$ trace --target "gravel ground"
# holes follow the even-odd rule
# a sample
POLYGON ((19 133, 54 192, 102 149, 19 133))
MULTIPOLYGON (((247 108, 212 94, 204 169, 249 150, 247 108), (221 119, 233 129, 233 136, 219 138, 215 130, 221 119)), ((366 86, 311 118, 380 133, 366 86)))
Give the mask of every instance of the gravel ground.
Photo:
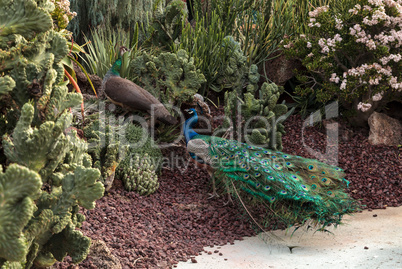
MULTIPOLYGON (((92 239, 104 240, 111 251, 120 261, 123 268, 169 268, 181 261, 185 261, 202 253, 205 246, 233 244, 234 240, 255 234, 248 221, 238 214, 239 208, 235 205, 224 205, 226 197, 208 199, 208 194, 211 190, 208 174, 190 164, 188 169, 184 169, 185 163, 178 163, 181 168, 164 169, 160 178, 160 189, 150 197, 142 197, 137 194, 125 191, 120 181, 116 180, 114 186, 102 199, 98 200, 95 210, 84 211, 86 219, 81 230, 92 239)), ((364 129, 351 130, 341 121, 339 148, 339 166, 345 169, 350 185, 350 194, 360 201, 368 210, 393 206, 400 206, 402 202, 402 148, 382 146, 373 146, 368 143, 368 131, 364 129)), ((285 123, 287 134, 283 137, 284 152, 310 158, 315 156, 308 153, 302 142, 301 128, 303 120, 297 115, 293 115, 285 123)), ((312 150, 324 152, 327 146, 326 129, 317 127, 307 127, 304 134, 304 141, 312 150)), ((97 268, 89 255, 78 267, 82 268, 97 268)), ((165 156, 172 154, 186 157, 184 148, 177 148, 171 151, 164 152, 165 156)), ((72 268, 71 260, 67 257, 64 262, 56 264, 55 268, 72 268)), ((329 152, 335 152, 337 147, 329 145, 329 152)))

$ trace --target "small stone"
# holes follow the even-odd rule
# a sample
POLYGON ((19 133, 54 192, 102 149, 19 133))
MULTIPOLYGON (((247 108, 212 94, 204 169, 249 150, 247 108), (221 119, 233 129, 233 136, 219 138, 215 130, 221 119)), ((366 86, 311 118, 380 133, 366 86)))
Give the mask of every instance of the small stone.
POLYGON ((220 253, 219 252, 219 256, 222 256, 224 254, 220 253))
POLYGON ((369 249, 366 245, 364 248, 365 249, 369 249))
POLYGON ((215 250, 214 253, 219 253, 219 250, 215 250))
POLYGON ((227 261, 229 259, 226 258, 223 260, 227 261))
POLYGON ((191 259, 192 264, 193 263, 197 263, 197 261, 193 256, 191 259))
POLYGON ((212 252, 210 251, 209 250, 208 255, 212 255, 212 252))
POLYGON ((377 214, 374 214, 373 217, 377 217, 377 214))

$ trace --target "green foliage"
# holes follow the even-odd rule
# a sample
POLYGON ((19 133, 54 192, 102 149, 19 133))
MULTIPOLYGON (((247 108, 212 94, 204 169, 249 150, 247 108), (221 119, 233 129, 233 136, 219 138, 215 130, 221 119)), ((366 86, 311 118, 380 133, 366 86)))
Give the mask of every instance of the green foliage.
POLYGON ((216 80, 219 74, 219 71, 223 69, 226 64, 223 59, 226 57, 226 53, 227 47, 222 46, 226 31, 222 23, 221 19, 215 11, 212 11, 210 22, 204 17, 197 15, 195 19, 197 22, 193 28, 190 24, 186 24, 183 29, 180 39, 180 43, 175 46, 175 50, 176 52, 182 49, 186 51, 189 56, 194 59, 194 65, 205 77, 206 83, 202 85, 201 94, 205 95, 208 91, 210 87, 216 80))
POLYGON ((139 29, 138 24, 136 24, 131 39, 129 33, 128 33, 120 28, 115 29, 113 28, 98 28, 91 32, 91 37, 84 37, 87 44, 88 53, 83 56, 82 57, 86 67, 91 74, 95 74, 102 78, 103 78, 114 62, 119 52, 120 46, 124 46, 131 49, 122 56, 122 66, 120 71, 121 77, 127 77, 130 75, 128 67, 132 59, 136 57, 139 51, 138 40, 139 29))
POLYGON ((71 10, 77 12, 78 15, 70 22, 67 29, 73 32, 76 41, 80 44, 84 40, 83 36, 89 36, 92 30, 101 28, 108 29, 122 29, 125 31, 129 32, 135 29, 137 23, 142 24, 146 24, 151 14, 153 6, 156 2, 155 0, 121 0, 117 1, 101 0, 88 0, 84 1, 76 0, 71 0, 71 10))
POLYGON ((135 191, 142 195, 147 195, 151 194, 157 190, 159 186, 158 177, 155 171, 152 159, 150 159, 147 153, 144 155, 138 155, 131 156, 123 162, 120 166, 117 171, 118 177, 121 177, 124 184, 126 190, 131 191, 135 191))
POLYGON ((6 173, 0 172, 0 268, 29 268, 34 264, 38 267, 51 265, 57 260, 62 261, 66 255, 70 255, 75 263, 82 261, 89 252, 90 239, 84 236, 77 229, 84 220, 84 216, 78 213, 80 205, 90 210, 95 207, 95 200, 103 195, 104 187, 95 181, 100 175, 99 170, 90 168, 86 152, 87 144, 76 136, 75 131, 68 130, 73 116, 67 111, 69 107, 79 105, 82 101, 82 96, 75 93, 70 93, 64 80, 64 70, 62 62, 69 52, 66 39, 61 33, 52 30, 53 24, 51 14, 55 7, 51 0, 16 0, 14 1, 0 1, 0 5, 6 7, 0 11, 0 103, 2 108, 0 116, 1 142, 0 170, 6 166, 6 173))
POLYGON ((134 82, 148 91, 157 98, 164 104, 171 104, 180 107, 181 103, 192 99, 205 81, 204 75, 195 67, 193 58, 189 57, 184 50, 180 50, 176 53, 162 53, 156 56, 144 53, 131 61, 130 68, 132 76, 131 78, 134 82))
POLYGON ((248 59, 249 64, 253 63, 259 65, 268 59, 272 58, 272 54, 276 52, 279 48, 279 44, 285 35, 291 35, 298 30, 300 24, 296 22, 300 16, 299 12, 303 11, 302 4, 303 0, 269 0, 271 1, 260 0, 252 1, 252 3, 250 7, 239 12, 234 24, 233 35, 240 43, 241 47, 248 59))
MULTIPOLYGON (((109 188, 115 177, 124 181, 128 178, 134 179, 131 175, 135 174, 137 164, 132 162, 133 156, 141 156, 141 160, 147 156, 149 162, 155 164, 151 167, 147 167, 147 171, 149 170, 156 175, 149 178, 145 177, 140 181, 144 184, 157 190, 157 179, 156 172, 160 171, 160 167, 162 155, 161 152, 146 130, 136 125, 129 123, 118 122, 113 116, 99 120, 94 120, 88 126, 84 128, 84 135, 90 144, 89 151, 93 160, 93 165, 101 171, 101 182, 109 188), (147 183, 148 179, 154 183, 147 183)), ((132 185, 125 185, 127 190, 132 191, 136 190, 143 194, 145 193, 132 185)))
POLYGON ((258 145, 275 150, 282 150, 282 136, 285 132, 282 123, 294 110, 294 108, 289 111, 286 105, 277 103, 280 95, 284 89, 273 83, 269 84, 264 82, 260 90, 256 84, 249 84, 247 88, 248 92, 244 94, 242 98, 238 92, 225 92, 225 115, 227 118, 224 123, 225 128, 232 126, 235 130, 244 129, 244 137, 241 137, 241 134, 237 134, 238 138, 243 139, 248 143, 252 145, 258 145), (259 98, 255 98, 256 94, 259 98))
POLYGON ((151 22, 147 31, 147 41, 144 43, 149 43, 157 47, 168 49, 172 47, 175 42, 177 42, 182 30, 182 22, 186 21, 187 17, 187 10, 185 2, 181 0, 174 0, 169 2, 166 7, 162 8, 160 4, 154 7, 154 14, 151 22))
POLYGON ((211 89, 217 92, 224 90, 234 90, 238 92, 242 92, 242 88, 246 80, 247 74, 249 69, 247 63, 247 57, 244 55, 239 43, 234 40, 232 36, 228 36, 223 39, 222 45, 224 48, 225 56, 221 59, 225 64, 221 66, 216 77, 215 82, 210 85, 211 89))
MULTIPOLYGON (((208 66, 206 62, 208 53, 212 59, 220 59, 220 57, 213 57, 222 54, 217 50, 209 50, 208 46, 213 46, 213 44, 221 44, 225 36, 233 36, 235 40, 239 42, 242 50, 247 58, 248 65, 255 64, 259 66, 275 52, 279 49, 279 44, 285 35, 290 35, 299 30, 299 24, 303 25, 301 20, 306 11, 313 1, 301 0, 268 0, 250 0, 246 1, 242 0, 225 0, 221 1, 213 0, 194 0, 195 10, 194 9, 196 23, 194 27, 194 32, 188 24, 183 30, 181 41, 186 43, 179 48, 186 49, 191 56, 195 57, 197 68, 200 68, 204 73, 208 72, 207 68, 198 67, 199 64, 208 66), (202 42, 206 44, 197 45, 197 42, 202 42), (200 57, 196 57, 197 53, 200 57)), ((209 80, 208 75, 206 75, 208 82, 209 80)), ((215 74, 212 70, 210 74, 215 74)))
POLYGON ((394 99, 400 98, 398 91, 402 85, 399 75, 402 69, 402 62, 400 58, 401 47, 395 38, 396 33, 401 30, 396 18, 400 18, 401 14, 393 6, 394 0, 378 5, 366 1, 348 1, 330 2, 330 6, 323 6, 314 10, 310 14, 309 30, 306 35, 296 36, 285 41, 284 46, 286 54, 290 57, 299 59, 305 67, 305 71, 298 71, 298 79, 302 84, 296 88, 298 94, 304 94, 313 93, 319 102, 325 102, 337 98, 345 108, 354 112, 357 116, 358 124, 367 122, 368 116, 377 108, 394 99))

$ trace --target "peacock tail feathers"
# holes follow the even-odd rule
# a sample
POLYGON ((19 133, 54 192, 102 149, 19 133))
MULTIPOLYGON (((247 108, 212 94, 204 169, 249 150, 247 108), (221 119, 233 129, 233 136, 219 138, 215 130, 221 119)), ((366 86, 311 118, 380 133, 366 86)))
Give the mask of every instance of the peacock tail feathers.
MULTIPOLYGON (((342 169, 314 160, 291 155, 282 152, 269 150, 232 140, 227 140, 222 138, 197 134, 191 139, 192 143, 188 143, 188 151, 210 165, 216 172, 216 176, 226 185, 226 189, 235 197, 248 204, 252 203, 262 208, 268 216, 273 216, 288 227, 294 226, 298 227, 311 222, 322 229, 331 224, 337 225, 341 223, 342 215, 354 213, 358 208, 358 204, 343 191, 348 187, 349 182, 344 178, 345 174, 342 169)), ((272 219, 266 217, 261 225, 265 227, 270 226, 272 219)))

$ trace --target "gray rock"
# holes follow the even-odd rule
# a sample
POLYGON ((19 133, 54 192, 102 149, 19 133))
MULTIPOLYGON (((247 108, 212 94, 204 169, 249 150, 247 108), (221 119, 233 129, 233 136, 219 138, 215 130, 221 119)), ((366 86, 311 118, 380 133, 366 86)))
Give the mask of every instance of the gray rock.
POLYGON ((373 112, 371 116, 369 117, 368 122, 370 127, 369 142, 374 145, 378 145, 381 144, 391 146, 397 146, 402 144, 402 125, 399 121, 381 113, 373 112))
POLYGON ((113 255, 109 249, 104 241, 100 240, 92 240, 89 256, 96 267, 100 269, 102 268, 107 269, 122 269, 119 259, 113 255))

